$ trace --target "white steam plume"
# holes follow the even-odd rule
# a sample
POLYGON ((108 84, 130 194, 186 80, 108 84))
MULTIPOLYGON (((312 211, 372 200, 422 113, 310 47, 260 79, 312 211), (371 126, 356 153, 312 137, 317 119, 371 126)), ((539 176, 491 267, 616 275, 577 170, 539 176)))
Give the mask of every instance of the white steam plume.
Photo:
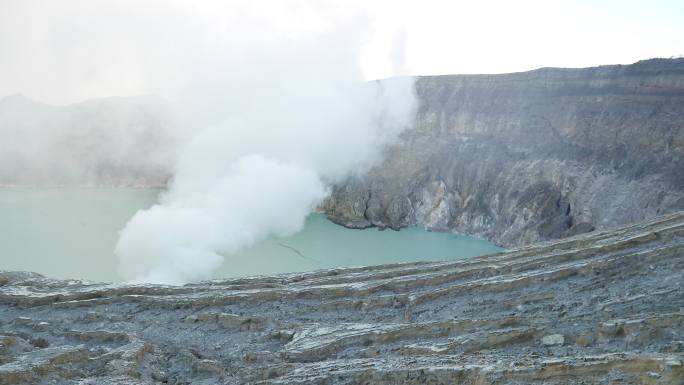
POLYGON ((120 258, 120 270, 124 277, 133 281, 177 284, 209 278, 226 256, 273 235, 285 236, 300 230, 306 217, 326 195, 328 185, 352 173, 362 172, 379 159, 383 148, 412 122, 415 106, 412 78, 403 78, 364 84, 359 63, 368 30, 368 20, 361 14, 323 2, 300 2, 280 10, 275 18, 251 6, 240 7, 239 27, 228 25, 219 34, 225 37, 211 51, 211 59, 194 64, 191 78, 182 98, 189 111, 183 124, 189 127, 188 142, 180 155, 171 184, 157 206, 138 212, 122 231, 115 252, 120 258))

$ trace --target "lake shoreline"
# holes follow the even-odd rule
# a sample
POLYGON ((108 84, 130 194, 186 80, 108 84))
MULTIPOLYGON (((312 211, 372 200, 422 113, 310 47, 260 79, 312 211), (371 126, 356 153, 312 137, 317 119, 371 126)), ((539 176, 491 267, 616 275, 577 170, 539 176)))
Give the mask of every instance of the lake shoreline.
MULTIPOLYGON (((0 233, 7 239, 0 243, 0 254, 4 256, 0 269, 34 271, 50 277, 68 279, 86 279, 90 281, 115 282, 127 281, 119 272, 119 261, 113 253, 120 231, 137 211, 156 204, 162 189, 98 186, 94 187, 22 186, 0 187, 0 233)), ((485 240, 456 234, 435 232, 415 227, 404 228, 399 231, 385 231, 379 228, 356 229, 351 230, 334 223, 321 213, 314 212, 308 216, 303 230, 288 237, 271 237, 234 254, 224 256, 223 263, 210 279, 232 278, 382 264, 424 261, 452 260, 499 251, 498 247, 485 240)))

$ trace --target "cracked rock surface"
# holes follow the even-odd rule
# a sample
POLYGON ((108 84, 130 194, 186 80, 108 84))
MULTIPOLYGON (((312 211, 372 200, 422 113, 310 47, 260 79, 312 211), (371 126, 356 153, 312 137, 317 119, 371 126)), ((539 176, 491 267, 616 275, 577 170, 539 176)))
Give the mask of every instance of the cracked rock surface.
POLYGON ((684 384, 684 211, 617 229, 599 231, 465 260, 373 266, 250 278, 209 281, 181 286, 106 284, 49 279, 34 273, 0 272, 0 384, 455 384, 684 384))

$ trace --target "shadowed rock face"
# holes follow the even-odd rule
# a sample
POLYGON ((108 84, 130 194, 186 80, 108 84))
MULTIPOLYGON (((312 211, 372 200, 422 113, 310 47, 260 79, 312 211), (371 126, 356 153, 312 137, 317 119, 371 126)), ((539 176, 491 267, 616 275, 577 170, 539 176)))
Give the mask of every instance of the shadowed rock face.
POLYGON ((530 384, 684 384, 684 211, 615 230, 600 231, 461 261, 388 265, 253 278, 210 281, 181 287, 113 285, 48 279, 33 273, 0 272, 0 384, 189 384, 530 384))
POLYGON ((416 89, 420 104, 414 127, 405 133, 399 143, 388 149, 386 160, 363 177, 353 178, 335 187, 332 195, 321 207, 333 221, 349 227, 377 226, 395 228, 416 225, 438 230, 448 230, 483 236, 501 245, 510 246, 557 238, 636 221, 684 208, 684 59, 653 59, 626 66, 606 66, 582 69, 560 69, 548 68, 522 73, 499 75, 464 75, 421 77, 417 80, 416 89))

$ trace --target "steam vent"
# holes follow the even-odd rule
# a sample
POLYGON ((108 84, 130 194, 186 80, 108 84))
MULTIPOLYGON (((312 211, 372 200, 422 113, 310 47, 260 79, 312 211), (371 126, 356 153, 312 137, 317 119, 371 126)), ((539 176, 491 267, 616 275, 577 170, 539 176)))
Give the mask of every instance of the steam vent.
POLYGON ((32 383, 125 384, 524 384, 684 384, 684 211, 624 227, 594 232, 461 261, 387 265, 265 277, 212 281, 178 287, 147 285, 112 285, 48 279, 34 273, 1 273, 0 284, 0 384, 32 383))

